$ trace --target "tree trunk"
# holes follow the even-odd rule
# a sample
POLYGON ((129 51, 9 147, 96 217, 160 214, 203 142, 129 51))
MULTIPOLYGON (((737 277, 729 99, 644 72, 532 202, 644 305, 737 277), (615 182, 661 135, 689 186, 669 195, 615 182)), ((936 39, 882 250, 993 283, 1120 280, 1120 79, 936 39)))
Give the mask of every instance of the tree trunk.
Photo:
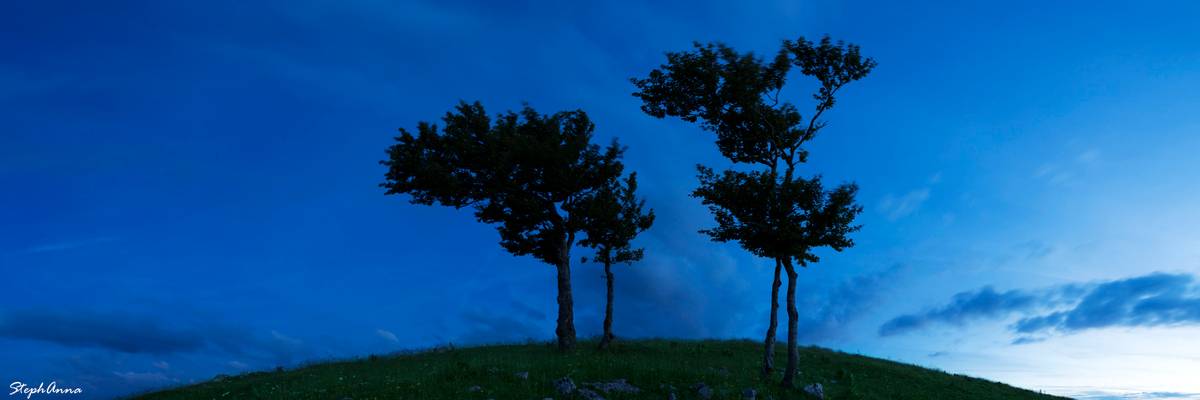
POLYGON ((769 319, 769 324, 764 342, 764 357, 762 369, 762 374, 764 378, 769 377, 773 371, 774 367, 774 359, 776 340, 776 331, 778 323, 777 319, 778 303, 778 292, 781 285, 780 273, 781 269, 781 261, 776 258, 774 273, 774 278, 771 291, 771 303, 769 319))
POLYGON ((612 331, 613 294, 614 276, 611 270, 611 262, 606 261, 604 265, 607 290, 607 296, 605 314, 603 325, 603 335, 599 345, 599 349, 606 349, 611 343, 614 338, 612 331))
POLYGON ((557 278, 558 294, 557 298, 558 312, 556 332, 558 349, 567 350, 574 348, 576 336, 573 319, 573 298, 571 284, 569 251, 573 241, 573 237, 564 242, 559 265, 557 265, 557 278))
POLYGON ((784 260, 784 265, 786 269, 788 277, 787 299, 788 323, 788 360, 782 383, 784 387, 794 387, 793 381, 797 373, 798 361, 797 334, 798 326, 798 312, 795 302, 795 293, 797 274, 793 266, 790 258, 784 260))

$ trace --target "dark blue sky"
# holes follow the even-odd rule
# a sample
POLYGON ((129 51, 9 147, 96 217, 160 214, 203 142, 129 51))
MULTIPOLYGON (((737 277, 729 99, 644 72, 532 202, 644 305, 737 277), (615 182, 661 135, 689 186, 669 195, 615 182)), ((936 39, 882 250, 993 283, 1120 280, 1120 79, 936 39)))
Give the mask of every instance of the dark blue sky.
MULTIPOLYGON (((870 77, 845 89, 804 171, 823 174, 828 182, 857 181, 865 210, 856 246, 801 273, 802 339, 812 343, 976 375, 1055 393, 1098 396, 1160 391, 1199 393, 1196 337, 1200 308, 1193 277, 1200 271, 1200 160, 1200 7, 1190 2, 1008 2, 986 5, 938 2, 603 3, 525 2, 27 2, 0 5, 0 269, 8 279, 0 305, 0 378, 33 382, 56 380, 105 396, 257 369, 437 345, 552 338, 554 307, 553 269, 532 259, 505 254, 492 227, 475 223, 468 212, 414 205, 382 194, 380 161, 397 128, 437 119, 460 100, 481 100, 493 113, 529 104, 544 112, 582 108, 595 120, 600 143, 619 137, 658 221, 641 239, 647 260, 617 271, 616 332, 620 337, 760 337, 765 326, 770 264, 696 234, 712 220, 690 193, 696 163, 725 167, 709 135, 683 122, 642 115, 628 80, 661 64, 663 52, 686 49, 692 41, 723 41, 739 49, 772 53, 783 39, 826 34, 858 44, 880 64, 870 77)), ((574 279, 580 334, 598 334, 604 294, 598 266, 577 264, 574 279)), ((802 104, 811 86, 797 76, 784 95, 802 104)))

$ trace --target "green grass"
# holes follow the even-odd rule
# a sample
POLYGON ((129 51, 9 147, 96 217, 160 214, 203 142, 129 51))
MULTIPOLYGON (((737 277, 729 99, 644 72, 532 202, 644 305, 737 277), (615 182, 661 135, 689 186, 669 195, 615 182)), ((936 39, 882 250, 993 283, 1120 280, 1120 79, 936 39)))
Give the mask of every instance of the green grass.
MULTIPOLYGON (((566 376, 577 384, 623 378, 641 390, 640 394, 605 394, 605 399, 667 399, 673 385, 679 400, 699 398, 691 387, 701 381, 713 389, 713 399, 741 399, 742 390, 752 388, 758 391, 758 399, 808 399, 800 390, 779 387, 780 372, 766 382, 758 374, 762 344, 749 341, 705 341, 645 340, 641 341, 618 341, 610 351, 595 351, 593 342, 581 342, 577 350, 562 354, 548 344, 503 345, 450 349, 438 349, 424 352, 318 364, 293 370, 251 373, 144 395, 137 399, 402 399, 559 399, 581 398, 575 395, 563 396, 556 393, 552 381, 566 376), (528 371, 528 379, 520 379, 515 373, 528 371), (478 386, 483 390, 470 392, 471 386, 478 386)), ((799 385, 821 382, 829 399, 1050 399, 1057 398, 995 382, 815 347, 801 348, 799 385)), ((781 345, 775 359, 780 370, 786 361, 786 350, 781 345)))

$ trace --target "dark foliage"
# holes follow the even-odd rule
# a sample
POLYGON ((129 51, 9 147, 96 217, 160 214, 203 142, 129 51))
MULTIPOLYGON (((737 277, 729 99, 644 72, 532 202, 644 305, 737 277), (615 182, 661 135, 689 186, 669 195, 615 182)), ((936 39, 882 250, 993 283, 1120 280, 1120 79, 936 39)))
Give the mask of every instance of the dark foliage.
POLYGON ((599 348, 607 348, 614 338, 612 331, 613 293, 614 276, 611 269, 613 264, 630 263, 640 260, 643 256, 644 249, 631 247, 631 241, 640 233, 650 228, 654 220, 653 210, 643 213, 645 201, 637 198, 636 193, 637 186, 636 173, 631 173, 624 181, 614 180, 593 193, 589 199, 585 210, 586 222, 583 226, 587 236, 579 244, 595 249, 594 261, 604 265, 607 292, 605 314, 603 325, 604 332, 599 343, 599 348))
MULTIPOLYGON (((719 174, 704 166, 698 166, 700 186, 692 193, 712 210, 718 226, 701 231, 717 241, 735 241, 751 253, 776 260, 776 281, 773 286, 771 322, 767 334, 766 349, 773 348, 776 300, 780 266, 788 271, 789 339, 789 365, 784 377, 784 385, 791 385, 795 370, 795 326, 797 318, 794 303, 795 273, 793 262, 805 266, 818 260, 811 250, 826 246, 838 251, 854 245, 848 235, 860 228, 852 223, 861 208, 853 202, 857 187, 848 183, 826 191, 818 176, 808 178, 796 177, 796 168, 808 159, 804 145, 827 125, 820 116, 835 105, 835 94, 847 84, 864 77, 876 66, 873 60, 862 57, 858 47, 824 38, 816 43, 807 40, 785 41, 769 63, 751 53, 742 53, 722 44, 695 44, 691 51, 667 53, 667 62, 643 79, 633 79, 644 112, 657 118, 676 117, 695 123, 715 134, 719 151, 734 163, 757 165, 758 169, 725 171, 719 174), (818 81, 813 113, 807 120, 792 103, 780 100, 780 93, 793 69, 818 81)), ((763 373, 772 371, 772 351, 765 351, 763 373)))
POLYGON ((395 144, 388 149, 388 159, 380 162, 388 168, 383 186, 389 194, 409 194, 412 203, 428 205, 438 204, 457 208, 472 207, 478 221, 497 225, 503 248, 515 255, 531 255, 558 268, 559 314, 557 334, 561 348, 571 347, 575 339, 570 288, 569 257, 577 235, 586 225, 585 210, 600 191, 608 188, 622 175, 621 148, 616 142, 603 149, 591 142, 594 126, 584 111, 570 111, 544 115, 527 106, 519 113, 508 112, 491 119, 479 102, 472 104, 462 103, 443 117, 444 128, 421 121, 416 136, 402 128, 395 144))
POLYGON ((727 170, 718 175, 711 168, 699 166, 700 187, 693 192, 713 213, 718 226, 701 231, 717 242, 734 241, 755 255, 772 258, 793 256, 802 266, 820 260, 812 251, 816 246, 827 246, 839 251, 852 246, 853 242, 847 235, 860 227, 852 224, 855 217, 862 209, 853 203, 857 187, 850 184, 840 186, 830 191, 824 189, 819 176, 783 181, 769 172, 759 171, 746 172, 727 170))
POLYGON ((596 191, 589 199, 585 214, 586 222, 583 229, 587 236, 579 244, 595 249, 594 262, 608 264, 631 263, 639 260, 643 257, 644 249, 631 247, 631 241, 640 233, 650 228, 655 218, 653 210, 644 211, 645 201, 637 198, 636 193, 637 186, 636 173, 632 173, 625 180, 615 180, 596 191))

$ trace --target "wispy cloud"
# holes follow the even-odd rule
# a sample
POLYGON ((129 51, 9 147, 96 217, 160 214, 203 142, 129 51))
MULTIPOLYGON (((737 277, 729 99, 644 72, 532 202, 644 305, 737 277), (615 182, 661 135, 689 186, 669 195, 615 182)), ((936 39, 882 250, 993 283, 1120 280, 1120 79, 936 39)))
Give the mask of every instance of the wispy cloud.
POLYGON ((923 188, 910 191, 900 196, 889 194, 883 197, 879 205, 880 209, 889 220, 894 221, 914 213, 930 196, 931 191, 930 188, 923 188))
POLYGON ((1079 400, 1200 400, 1200 393, 1174 392, 1162 391, 1154 392, 1122 391, 1104 390, 1089 388, 1065 388, 1065 390, 1058 390, 1060 394, 1066 395, 1079 400))
POLYGON ((113 375, 122 381, 126 384, 137 386, 158 386, 178 382, 178 380, 170 378, 161 372, 152 372, 114 371, 113 375))
POLYGON ((1035 178, 1056 186, 1071 182, 1082 176, 1086 176, 1089 167, 1096 166, 1102 162, 1102 154, 1101 149, 1091 148, 1082 151, 1078 153, 1071 159, 1062 160, 1058 162, 1051 162, 1041 165, 1034 171, 1033 176, 1035 178))
POLYGON ((1015 247, 1026 253, 1026 259, 1029 260, 1041 259, 1051 255, 1058 250, 1055 246, 1037 240, 1033 240, 1020 244, 1015 247))
POLYGON ((879 209, 889 221, 895 221, 917 212, 931 196, 933 187, 942 182, 943 178, 943 174, 939 171, 930 176, 921 187, 906 192, 902 194, 888 193, 879 201, 879 209))
POLYGON ((1080 153, 1076 156, 1076 162, 1083 164, 1093 164, 1099 161, 1101 157, 1102 153, 1099 149, 1092 148, 1084 151, 1080 153))
POLYGON ((93 238, 77 240, 56 242, 39 245, 28 248, 25 252, 33 254, 36 253, 42 253, 62 251, 88 246, 111 242, 120 240, 120 238, 109 236, 102 236, 93 238))
POLYGON ((1075 174, 1070 170, 1054 164, 1044 164, 1037 169, 1033 175, 1034 178, 1043 180, 1053 185, 1059 185, 1070 181, 1074 178, 1075 174))
POLYGON ((1041 342, 1046 339, 1042 337, 1035 337, 1023 336, 1015 339, 1010 343, 1014 345, 1019 345, 1037 343, 1041 342))
POLYGON ((387 330, 381 329, 377 329, 376 332, 377 336, 391 343, 399 343, 398 337, 392 332, 387 330))

